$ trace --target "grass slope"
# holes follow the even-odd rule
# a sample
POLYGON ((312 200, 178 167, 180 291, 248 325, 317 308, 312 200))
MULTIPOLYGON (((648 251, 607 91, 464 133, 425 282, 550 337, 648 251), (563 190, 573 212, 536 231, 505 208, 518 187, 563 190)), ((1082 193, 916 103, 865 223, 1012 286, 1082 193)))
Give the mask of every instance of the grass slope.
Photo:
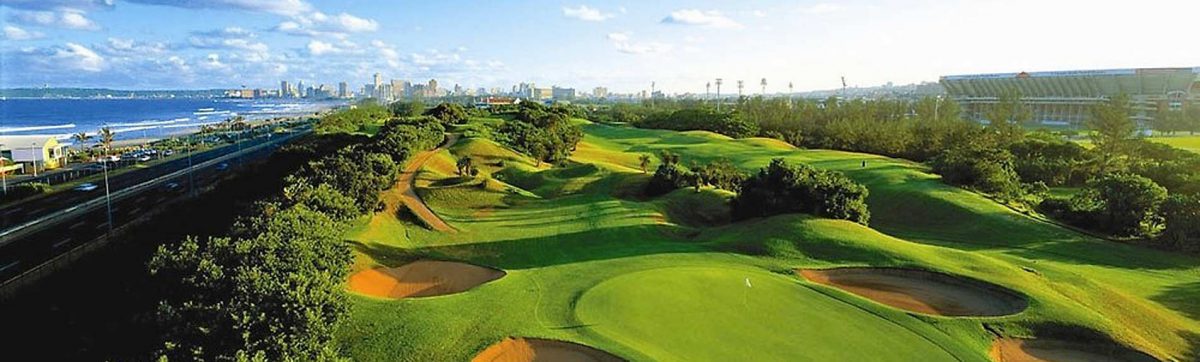
POLYGON ((1020 214, 979 195, 945 185, 918 164, 871 155, 823 150, 799 150, 772 139, 731 139, 705 132, 653 131, 586 124, 586 136, 568 167, 551 169, 484 139, 465 139, 422 173, 422 198, 461 232, 452 235, 430 232, 392 214, 364 220, 348 238, 359 247, 358 267, 395 266, 420 257, 460 260, 505 269, 510 275, 464 294, 392 302, 356 296, 352 324, 339 336, 355 359, 464 360, 505 336, 526 336, 576 341, 636 360, 718 360, 735 354, 752 359, 880 359, 880 349, 899 360, 918 355, 983 361, 992 336, 983 326, 1018 336, 1077 328, 1092 329, 1162 358, 1197 359, 1200 352, 1200 260, 1090 238, 1020 214), (637 154, 656 154, 663 149, 681 154, 684 164, 725 158, 750 171, 778 157, 842 171, 871 188, 872 227, 793 214, 728 224, 724 191, 680 191, 648 201, 636 196, 647 177, 639 169, 637 154), (1014 316, 987 318, 946 318, 910 315, 841 291, 803 281, 789 273, 793 268, 847 265, 908 266, 965 275, 1008 287, 1030 296, 1030 309, 1014 316), (741 290, 712 288, 714 284, 739 286, 748 275, 756 284, 761 314, 736 313, 741 290), (462 155, 470 155, 486 177, 464 180, 448 173, 445 166, 462 155), (882 349, 861 344, 865 340, 896 348, 882 349), (713 344, 722 337, 735 346, 713 344))

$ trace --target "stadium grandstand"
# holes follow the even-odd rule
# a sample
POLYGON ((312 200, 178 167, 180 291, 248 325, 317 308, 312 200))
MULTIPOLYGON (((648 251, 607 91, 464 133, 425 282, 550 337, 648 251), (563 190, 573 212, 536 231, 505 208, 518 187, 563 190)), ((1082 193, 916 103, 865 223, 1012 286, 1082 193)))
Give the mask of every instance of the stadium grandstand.
POLYGON ((1061 126, 1081 125, 1088 117, 1092 106, 1120 94, 1125 94, 1130 97, 1133 110, 1131 116, 1142 125, 1153 119, 1159 111, 1181 109, 1189 103, 1200 104, 1200 67, 1190 68, 1154 68, 1060 71, 944 76, 939 79, 948 94, 962 106, 965 118, 985 122, 987 109, 997 103, 999 96, 1005 92, 1016 90, 1033 115, 1033 120, 1044 125, 1061 126))

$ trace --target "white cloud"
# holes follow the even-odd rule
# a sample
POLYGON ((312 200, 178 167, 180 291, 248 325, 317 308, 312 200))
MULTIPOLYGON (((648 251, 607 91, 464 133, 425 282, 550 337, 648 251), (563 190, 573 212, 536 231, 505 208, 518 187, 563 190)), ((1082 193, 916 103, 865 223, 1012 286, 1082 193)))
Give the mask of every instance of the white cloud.
POLYGON ((3 33, 4 39, 17 41, 24 40, 29 40, 42 38, 44 34, 34 31, 28 31, 15 26, 7 25, 3 27, 3 33))
POLYGON ((107 68, 107 64, 104 58, 92 50, 84 46, 74 43, 66 43, 64 48, 57 49, 53 54, 52 57, 58 64, 67 68, 81 70, 91 72, 97 72, 102 71, 107 68))
POLYGON ((610 13, 602 13, 600 10, 589 7, 585 5, 581 5, 575 8, 567 7, 563 7, 562 9, 564 16, 581 20, 597 22, 603 21, 614 17, 614 15, 610 13))
POLYGON ((289 20, 284 21, 277 25, 273 30, 292 35, 315 37, 316 36, 327 35, 340 38, 344 38, 350 33, 375 32, 378 28, 378 24, 375 20, 362 18, 346 13, 342 13, 331 16, 318 11, 307 14, 294 16, 289 20))
POLYGON ((167 44, 159 42, 144 42, 128 39, 109 37, 105 45, 98 47, 101 53, 112 55, 143 57, 148 57, 163 54, 168 52, 169 48, 167 44))
POLYGON ((826 14, 835 12, 840 10, 843 8, 839 5, 830 3, 819 3, 809 6, 803 7, 799 10, 804 14, 815 15, 826 14))
POLYGON ((114 4, 112 0, 2 0, 0 5, 18 9, 33 10, 54 10, 67 8, 72 9, 83 9, 112 8, 114 4))
POLYGON ((85 12, 75 9, 64 8, 51 11, 37 11, 15 10, 8 18, 14 22, 30 25, 49 27, 55 27, 78 30, 97 30, 101 27, 87 17, 85 12))
POLYGON ((321 55, 338 51, 333 44, 317 40, 312 40, 308 43, 307 48, 310 53, 314 55, 321 55))
POLYGON ((231 49, 259 53, 264 53, 269 51, 269 46, 265 43, 254 40, 258 35, 239 27, 228 27, 220 30, 201 32, 193 32, 188 39, 188 45, 195 48, 202 49, 231 49))
POLYGON ((299 15, 314 9, 309 3, 301 0, 184 0, 125 0, 129 2, 153 5, 158 5, 197 9, 227 9, 269 13, 288 16, 299 15))
POLYGON ((672 24, 698 26, 727 29, 738 28, 742 28, 741 24, 727 17, 720 12, 715 10, 709 10, 685 9, 672 12, 671 14, 661 20, 661 23, 668 24, 672 24))

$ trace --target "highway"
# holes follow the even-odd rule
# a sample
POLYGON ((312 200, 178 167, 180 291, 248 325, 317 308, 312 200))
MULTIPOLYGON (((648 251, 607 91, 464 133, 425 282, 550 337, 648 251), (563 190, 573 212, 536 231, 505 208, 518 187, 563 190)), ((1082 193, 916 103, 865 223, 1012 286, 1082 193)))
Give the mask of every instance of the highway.
MULTIPOLYGON (((3 227, 0 231, 0 284, 56 256, 106 233, 109 228, 103 181, 97 183, 100 187, 91 191, 68 190, 0 211, 3 218, 3 227)), ((308 133, 307 128, 284 134, 276 134, 243 141, 241 145, 230 145, 193 154, 191 162, 193 166, 189 175, 187 157, 110 177, 113 227, 119 227, 138 218, 159 205, 212 185, 241 164, 266 158, 281 144, 308 133)))

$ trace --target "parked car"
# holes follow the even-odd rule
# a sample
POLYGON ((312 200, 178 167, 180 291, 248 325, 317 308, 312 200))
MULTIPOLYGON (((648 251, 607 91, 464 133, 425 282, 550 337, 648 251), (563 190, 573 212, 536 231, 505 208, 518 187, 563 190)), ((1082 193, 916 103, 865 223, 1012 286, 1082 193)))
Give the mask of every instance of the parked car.
POLYGON ((163 155, 168 157, 173 155, 176 152, 173 150, 169 149, 164 151, 163 150, 163 155))
POLYGON ((140 162, 147 162, 151 160, 153 158, 149 155, 147 154, 143 154, 136 158, 140 162))
POLYGON ((84 183, 79 185, 74 188, 75 191, 87 192, 92 191, 97 189, 99 187, 95 184, 91 183, 84 183))

